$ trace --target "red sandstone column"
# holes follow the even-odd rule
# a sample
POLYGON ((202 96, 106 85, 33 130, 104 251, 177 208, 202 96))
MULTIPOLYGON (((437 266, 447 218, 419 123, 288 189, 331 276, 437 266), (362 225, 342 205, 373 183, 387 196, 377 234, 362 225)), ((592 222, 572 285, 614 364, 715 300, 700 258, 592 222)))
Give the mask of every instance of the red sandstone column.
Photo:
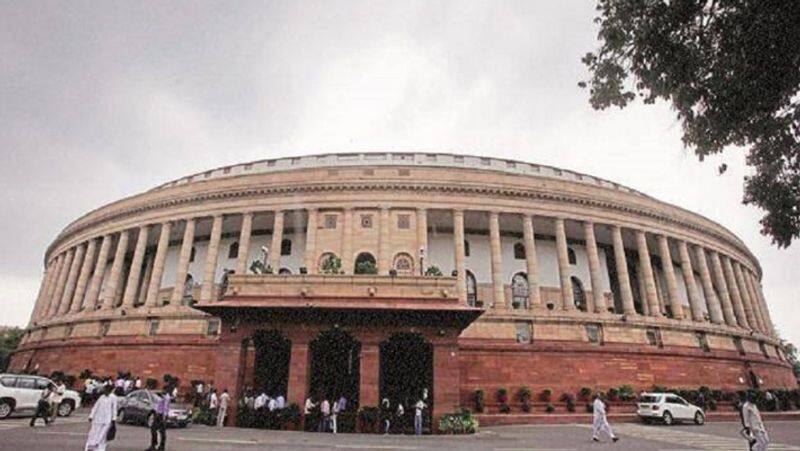
POLYGON ((56 257, 55 267, 54 267, 52 279, 48 287, 46 298, 47 305, 43 310, 42 315, 43 319, 49 318, 54 314, 57 303, 55 300, 55 293, 63 270, 65 255, 62 253, 56 257))
POLYGON ((307 393, 308 385, 309 345, 307 341, 299 342, 293 338, 291 345, 291 351, 289 375, 288 386, 287 402, 292 403, 297 403, 302 411, 307 393))
POLYGON ((589 265, 593 304, 595 313, 607 313, 607 308, 605 299, 602 289, 602 277, 599 257, 596 240, 593 222, 585 221, 583 225, 587 254, 589 265))
POLYGON ((82 243, 77 246, 68 275, 63 295, 59 309, 59 314, 61 315, 68 314, 73 295, 75 291, 78 275, 86 248, 86 244, 82 243))
POLYGON ((318 227, 318 210, 315 208, 307 208, 306 242, 304 260, 304 265, 306 268, 308 274, 317 274, 316 253, 316 235, 318 227))
POLYGON ((378 265, 378 274, 387 276, 391 267, 391 259, 389 247, 390 241, 390 213, 388 207, 381 207, 379 217, 379 246, 377 263, 378 265))
POLYGON ((458 410, 460 404, 459 395, 460 379, 458 354, 459 352, 457 343, 451 343, 433 344, 433 370, 434 378, 433 397, 432 426, 435 431, 437 429, 438 419, 444 414, 454 412, 458 410))
POLYGON ((34 322, 40 318, 44 309, 46 308, 47 302, 47 298, 46 297, 50 282, 53 277, 53 274, 55 266, 55 260, 52 261, 45 265, 45 270, 42 277, 42 283, 40 287, 40 291, 37 297, 37 301, 34 310, 30 323, 34 322))
POLYGON ((683 308, 678 292, 677 282, 672 259, 671 252, 669 246, 668 237, 659 234, 658 238, 659 252, 662 263, 662 267, 665 277, 667 285, 667 291, 673 319, 684 319, 683 308))
POLYGON ((493 300, 494 308, 499 309, 506 309, 505 295, 504 284, 502 269, 502 261, 501 246, 499 224, 499 213, 494 211, 489 214, 490 239, 491 261, 491 266, 493 290, 493 300))
POLYGON ((748 329, 750 328, 744 308, 742 298, 736 282, 736 278, 730 259, 726 256, 722 256, 722 263, 728 288, 737 322, 742 327, 748 329))
POLYGON ((127 250, 129 239, 129 231, 125 230, 120 232, 113 261, 108 280, 104 288, 102 307, 106 310, 114 308, 118 290, 119 290, 125 256, 127 250))
POLYGON ((63 258, 63 262, 61 265, 52 298, 49 316, 52 317, 58 313, 61 299, 63 294, 69 270, 70 269, 75 249, 71 247, 65 254, 63 258))
POLYGON ((759 280, 753 274, 753 283, 754 289, 759 300, 762 310, 764 316, 765 324, 768 330, 768 334, 775 337, 775 330, 763 292, 762 286, 759 280))
POLYGON ((754 312, 751 298, 739 263, 734 261, 733 264, 733 270, 735 275, 738 288, 743 302, 743 306, 748 323, 752 330, 759 331, 759 324, 754 312))
POLYGON ((275 274, 279 273, 281 256, 281 245, 283 238, 284 218, 285 214, 283 210, 274 211, 274 219, 270 252, 269 257, 269 265, 273 270, 275 274))
POLYGON ((251 238, 253 216, 253 212, 244 212, 242 218, 242 223, 239 240, 239 251, 235 273, 238 274, 247 274, 247 263, 249 255, 249 250, 251 238))
POLYGON ((611 228, 614 254, 620 291, 623 307, 623 313, 628 314, 636 314, 630 282, 630 280, 626 258, 625 259, 624 245, 621 233, 621 227, 614 225, 611 228))
POLYGON ((737 324, 730 295, 725 278, 720 258, 717 252, 713 251, 710 251, 710 255, 714 279, 719 292, 719 297, 722 308, 722 313, 726 323, 731 326, 736 326, 737 324))
POLYGON ((636 234, 637 245, 639 256, 640 264, 644 278, 645 292, 645 298, 649 308, 649 315, 655 317, 662 317, 661 313, 651 260, 645 232, 637 229, 636 234))
POLYGON ((191 256, 195 231, 195 220, 189 217, 186 222, 180 253, 177 265, 175 280, 170 300, 170 306, 179 306, 183 297, 185 283, 191 256))
POLYGON ((242 370, 244 353, 242 347, 242 341, 238 339, 238 335, 233 335, 229 339, 225 338, 219 344, 217 350, 217 361, 215 379, 215 384, 220 393, 226 388, 231 398, 229 405, 226 425, 231 426, 236 424, 237 406, 239 400, 242 395, 242 370))
POLYGON ((753 285, 752 276, 749 270, 745 268, 742 271, 746 288, 747 288, 752 304, 753 312, 759 327, 759 331, 763 333, 768 333, 767 327, 764 318, 760 304, 753 285))
POLYGON ((523 233, 526 261, 527 276, 529 287, 529 308, 542 308, 539 277, 536 246, 535 243, 535 235, 532 216, 528 214, 523 214, 523 233))
POLYGON ((457 275, 458 294, 460 302, 466 304, 467 302, 466 275, 465 261, 464 211, 462 210, 453 210, 454 236, 454 246, 455 254, 454 258, 457 275))
POLYGON ((571 284, 567 242, 565 231, 565 224, 563 218, 555 218, 555 227, 557 258, 561 292, 562 304, 562 308, 568 311, 575 310, 574 296, 571 284))
POLYGON ((379 364, 380 359, 379 344, 374 342, 362 342, 360 354, 360 377, 359 400, 360 407, 371 406, 377 407, 379 404, 379 377, 380 373, 379 364))
POLYGON ((98 298, 107 263, 111 242, 111 235, 104 235, 102 241, 89 286, 86 297, 86 310, 90 312, 96 310, 98 298))
POLYGON ((82 308, 84 296, 85 295, 90 272, 93 266, 96 249, 97 241, 96 239, 90 239, 88 244, 78 277, 74 294, 72 300, 71 313, 78 313, 82 308))
POLYGON ((701 301, 694 276, 691 259, 688 250, 687 244, 683 241, 679 241, 678 244, 682 272, 689 298, 691 311, 693 321, 702 322, 704 321, 704 317, 701 306, 701 301))
POLYGON ((711 322, 717 324, 722 324, 724 321, 721 310, 721 306, 714 289, 713 284, 707 262, 707 259, 705 251, 701 246, 695 246, 696 258, 698 262, 698 268, 700 273, 702 286, 705 294, 706 303, 711 322))
POLYGON ((204 274, 200 296, 200 302, 206 302, 212 300, 214 288, 219 248, 219 244, 222 230, 222 215, 215 215, 213 218, 211 234, 208 246, 204 268, 204 274))
POLYGON ((143 260, 145 255, 146 246, 150 225, 140 227, 135 248, 123 297, 122 303, 123 307, 133 307, 138 289, 143 260))
POLYGON ((152 271, 149 284, 146 295, 145 302, 146 307, 154 307, 158 306, 158 296, 163 276, 165 262, 169 245, 169 239, 172 227, 172 223, 168 221, 162 224, 156 251, 152 266, 152 271))

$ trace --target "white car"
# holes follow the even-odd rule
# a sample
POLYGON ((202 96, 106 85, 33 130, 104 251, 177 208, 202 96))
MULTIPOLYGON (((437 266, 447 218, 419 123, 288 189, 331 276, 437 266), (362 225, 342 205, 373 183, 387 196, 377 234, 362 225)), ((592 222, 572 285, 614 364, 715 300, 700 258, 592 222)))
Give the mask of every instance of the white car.
MULTIPOLYGON (((35 412, 39 400, 42 392, 47 386, 54 383, 49 379, 42 376, 6 374, 0 374, 0 420, 8 417, 14 412, 22 412, 26 411, 35 412)), ((81 405, 80 395, 75 390, 66 390, 57 411, 59 416, 68 416, 81 405)))
POLYGON ((680 421, 692 421, 696 424, 700 425, 704 424, 706 419, 704 411, 701 408, 690 403, 678 395, 671 393, 642 393, 639 398, 637 404, 637 414, 644 422, 651 422, 657 420, 662 421, 665 425, 670 425, 680 421))

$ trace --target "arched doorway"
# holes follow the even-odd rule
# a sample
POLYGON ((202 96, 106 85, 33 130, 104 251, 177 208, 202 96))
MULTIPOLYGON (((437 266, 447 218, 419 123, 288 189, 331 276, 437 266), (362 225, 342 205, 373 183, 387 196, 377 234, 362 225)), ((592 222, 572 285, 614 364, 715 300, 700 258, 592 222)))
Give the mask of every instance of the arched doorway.
POLYGON ((347 410, 357 410, 359 399, 360 367, 360 343, 345 332, 337 329, 321 332, 317 338, 310 343, 309 395, 327 398, 331 403, 342 396, 347 398, 347 410))
POLYGON ((253 337, 253 341, 255 353, 254 372, 254 388, 259 392, 264 391, 268 396, 275 397, 279 395, 287 396, 289 370, 291 351, 291 342, 276 330, 257 331, 253 337))
POLYGON ((357 255, 354 265, 354 274, 377 274, 377 269, 376 260, 374 256, 370 253, 366 252, 362 252, 357 255))
POLYGON ((399 402, 404 406, 405 416, 398 426, 398 432, 413 430, 414 404, 426 394, 427 409, 424 416, 424 428, 429 429, 430 415, 432 411, 433 391, 433 347, 420 334, 410 333, 399 333, 393 335, 380 345, 380 374, 379 383, 380 399, 388 399, 394 410, 399 402))

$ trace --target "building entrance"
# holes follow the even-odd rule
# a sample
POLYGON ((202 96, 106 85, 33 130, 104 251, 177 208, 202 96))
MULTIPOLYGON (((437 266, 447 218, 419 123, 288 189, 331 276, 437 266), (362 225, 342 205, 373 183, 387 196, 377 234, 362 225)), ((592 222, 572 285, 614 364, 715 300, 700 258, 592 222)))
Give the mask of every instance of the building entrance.
POLYGON ((254 372, 254 387, 259 393, 263 391, 270 397, 287 396, 288 381, 291 349, 291 342, 279 332, 274 330, 261 331, 254 333, 253 342, 255 351, 254 372))
POLYGON ((319 400, 324 398, 329 400, 332 406, 334 400, 344 395, 348 402, 348 410, 357 410, 359 401, 360 361, 360 343, 345 332, 337 329, 321 332, 317 338, 310 343, 309 395, 314 396, 319 400))
POLYGON ((433 348, 422 335, 413 333, 396 333, 380 345, 380 374, 379 387, 381 400, 388 399, 394 409, 398 403, 403 405, 406 414, 402 422, 398 426, 406 430, 413 427, 414 405, 422 398, 427 406, 424 414, 426 430, 429 426, 429 421, 433 398, 433 348))

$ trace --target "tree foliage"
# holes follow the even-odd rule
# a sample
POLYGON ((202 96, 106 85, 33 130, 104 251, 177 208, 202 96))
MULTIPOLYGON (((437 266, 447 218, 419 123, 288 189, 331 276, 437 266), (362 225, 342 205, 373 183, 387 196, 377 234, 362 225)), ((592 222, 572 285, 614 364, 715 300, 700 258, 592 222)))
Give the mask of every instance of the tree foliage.
MULTIPOLYGON (((747 148, 747 163, 754 169, 753 175, 745 177, 743 202, 763 209, 765 214, 760 221, 763 234, 768 235, 778 247, 787 247, 800 236, 800 43, 800 0, 597 0, 600 48, 582 58, 590 72, 590 78, 578 85, 589 88, 591 105, 597 110, 614 106, 623 108, 639 97, 648 105, 660 99, 671 103, 683 128, 683 144, 695 152, 701 161, 705 156, 721 152, 730 145, 747 148)), ((727 168, 724 164, 719 167, 721 174, 727 168)))
POLYGON ((24 333, 24 329, 16 328, 10 328, 0 331, 0 372, 4 372, 7 368, 10 361, 11 354, 16 348, 20 342, 24 333))

